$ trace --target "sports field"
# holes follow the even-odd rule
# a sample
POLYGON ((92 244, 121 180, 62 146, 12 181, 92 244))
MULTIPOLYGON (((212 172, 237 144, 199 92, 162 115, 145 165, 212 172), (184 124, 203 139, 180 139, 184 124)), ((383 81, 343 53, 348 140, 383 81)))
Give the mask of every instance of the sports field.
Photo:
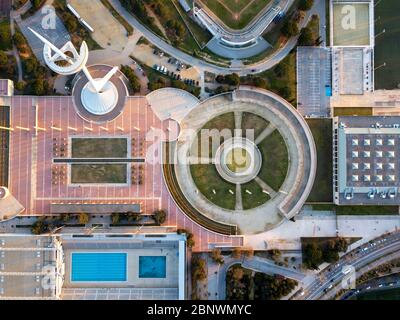
POLYGON ((335 3, 333 6, 333 46, 368 46, 370 43, 370 27, 369 23, 370 19, 369 14, 369 4, 365 3, 355 4, 343 4, 335 3))
POLYGON ((272 0, 198 0, 203 4, 209 8, 225 25, 233 29, 242 29, 248 25, 272 0))
POLYGON ((400 80, 400 40, 400 20, 397 15, 400 11, 400 1, 380 1, 375 8, 375 17, 377 17, 375 24, 375 34, 378 35, 375 40, 375 84, 375 89, 395 89, 399 88, 400 80), (385 29, 385 33, 381 32, 385 29), (387 66, 383 66, 385 62, 387 66))

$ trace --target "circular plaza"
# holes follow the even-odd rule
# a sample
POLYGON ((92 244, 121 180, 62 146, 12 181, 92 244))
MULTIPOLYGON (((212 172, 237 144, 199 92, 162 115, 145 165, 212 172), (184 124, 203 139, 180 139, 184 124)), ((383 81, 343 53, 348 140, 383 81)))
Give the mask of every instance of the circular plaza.
POLYGON ((291 219, 300 211, 310 192, 314 182, 316 167, 316 150, 310 129, 299 113, 287 102, 271 92, 246 87, 242 87, 236 91, 210 98, 192 109, 180 123, 181 132, 174 146, 174 153, 178 156, 174 168, 174 172, 179 189, 191 206, 210 221, 237 227, 238 233, 245 234, 255 234, 274 228, 286 219, 291 219))

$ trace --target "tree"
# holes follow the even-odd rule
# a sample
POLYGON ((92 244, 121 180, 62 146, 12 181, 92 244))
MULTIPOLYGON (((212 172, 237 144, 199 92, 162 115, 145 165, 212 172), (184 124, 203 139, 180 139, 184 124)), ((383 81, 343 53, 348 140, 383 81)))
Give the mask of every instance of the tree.
POLYGON ((23 91, 25 88, 25 83, 21 81, 22 82, 18 82, 15 84, 15 88, 19 91, 23 91))
POLYGON ((47 93, 49 86, 48 82, 45 80, 41 78, 37 79, 33 82, 32 88, 35 95, 40 96, 44 95, 47 93))
POLYGON ((167 215, 165 211, 163 210, 158 210, 154 212, 153 215, 155 222, 159 225, 163 225, 161 224, 165 223, 167 215))
POLYGON ((113 225, 116 225, 120 223, 120 214, 118 213, 113 213, 111 216, 111 220, 113 225))
POLYGON ((38 67, 38 63, 36 59, 32 57, 25 60, 24 59, 24 64, 25 72, 29 74, 32 74, 36 72, 38 67))
POLYGON ((207 265, 205 260, 196 256, 193 256, 192 261, 192 279, 195 281, 201 280, 205 280, 207 277, 207 272, 206 265, 207 265))
POLYGON ((311 9, 314 3, 314 0, 301 0, 299 4, 299 9, 305 11, 307 11, 311 9))
POLYGON ((66 213, 62 214, 61 213, 60 220, 60 221, 65 223, 70 221, 72 217, 71 216, 70 214, 66 213))
POLYGON ((299 32, 298 26, 297 22, 290 19, 288 19, 284 24, 281 31, 282 31, 282 34, 287 37, 291 37, 296 36, 299 32))
POLYGON ((246 258, 252 258, 254 255, 254 249, 249 247, 249 248, 244 249, 243 251, 246 258))
POLYGON ((121 65, 121 70, 127 78, 129 81, 132 88, 133 92, 140 92, 141 88, 141 86, 140 82, 133 69, 130 67, 126 65, 121 65))
POLYGON ((65 13, 64 15, 64 19, 65 25, 67 29, 70 33, 74 33, 77 31, 78 27, 77 21, 73 15, 69 13, 65 13))
POLYGON ((90 218, 90 216, 86 213, 79 213, 78 218, 78 223, 81 224, 87 224, 89 222, 90 218))
POLYGON ((314 242, 308 244, 306 244, 303 251, 303 260, 306 267, 310 269, 318 269, 318 267, 323 261, 323 253, 320 247, 314 242))
POLYGON ((39 9, 41 5, 43 2, 43 0, 31 0, 32 5, 34 9, 39 9))
POLYGON ((48 231, 49 231, 49 227, 47 223, 45 222, 44 218, 38 218, 33 224, 31 228, 31 230, 32 234, 39 235, 44 233, 48 231))
POLYGON ((268 85, 267 81, 265 81, 267 80, 261 77, 255 77, 254 80, 254 84, 255 86, 260 88, 267 89, 268 85))
POLYGON ((229 74, 225 76, 225 83, 232 86, 239 86, 240 84, 240 78, 238 74, 234 73, 233 74, 229 74))
POLYGON ((279 93, 283 98, 288 99, 290 98, 292 92, 290 87, 286 86, 283 87, 279 89, 279 93))
POLYGON ((186 239, 187 239, 186 243, 189 248, 191 248, 195 246, 195 242, 193 233, 192 233, 185 229, 178 229, 177 232, 177 234, 186 234, 186 239))
POLYGON ((224 263, 224 259, 221 253, 221 249, 217 248, 214 248, 211 252, 211 257, 213 261, 220 265, 222 265, 224 263))
POLYGON ((163 88, 165 88, 167 85, 165 79, 164 79, 160 77, 153 81, 149 81, 148 85, 148 89, 151 91, 157 90, 163 88))
POLYGON ((0 39, 1 47, 4 49, 11 49, 11 33, 9 23, 5 23, 0 25, 0 39))
POLYGON ((222 83, 220 84, 225 83, 225 77, 222 75, 217 75, 216 79, 215 77, 216 82, 220 83, 222 83))
POLYGON ((8 63, 8 58, 5 52, 0 50, 0 66, 6 66, 8 63))
POLYGON ((25 45, 25 39, 23 35, 18 31, 14 34, 13 39, 13 40, 17 47, 19 48, 24 45, 25 45))
POLYGON ((324 261, 329 263, 333 263, 339 260, 339 256, 338 252, 336 248, 336 241, 334 240, 328 240, 326 244, 323 251, 323 259, 324 261))
POLYGON ((313 33, 311 29, 312 28, 306 27, 301 30, 300 36, 298 40, 298 45, 303 46, 311 46, 315 45, 315 41, 313 38, 313 33))
POLYGON ((336 250, 338 250, 340 252, 346 252, 348 248, 348 243, 346 239, 342 238, 338 238, 337 240, 336 238, 336 242, 335 246, 336 250))
POLYGON ((242 253, 242 249, 238 247, 237 247, 233 249, 232 252, 232 258, 237 259, 241 258, 242 253))

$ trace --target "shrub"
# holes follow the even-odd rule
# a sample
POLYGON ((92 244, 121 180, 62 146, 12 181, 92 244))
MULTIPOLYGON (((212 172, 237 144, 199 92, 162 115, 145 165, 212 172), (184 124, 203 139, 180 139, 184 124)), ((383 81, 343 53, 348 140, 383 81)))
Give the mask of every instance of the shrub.
POLYGON ((311 9, 314 3, 314 0, 301 0, 299 5, 299 9, 305 11, 307 11, 311 9))
POLYGON ((89 222, 90 218, 90 216, 86 213, 79 213, 78 218, 78 223, 81 224, 87 224, 89 222))
POLYGON ((159 225, 163 225, 161 224, 165 223, 167 215, 165 211, 163 210, 158 210, 154 212, 153 215, 155 222, 159 225))
POLYGON ((212 260, 218 264, 222 265, 224 263, 224 259, 222 255, 221 254, 221 249, 217 248, 214 248, 211 252, 211 256, 212 260))
POLYGON ((8 58, 5 52, 0 50, 0 66, 4 66, 8 64, 8 58))

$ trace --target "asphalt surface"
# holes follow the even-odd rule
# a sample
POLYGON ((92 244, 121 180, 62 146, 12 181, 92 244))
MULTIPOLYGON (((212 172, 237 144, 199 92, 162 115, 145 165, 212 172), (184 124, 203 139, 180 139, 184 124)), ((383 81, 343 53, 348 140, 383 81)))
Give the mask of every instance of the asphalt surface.
MULTIPOLYGON (((161 50, 185 63, 202 69, 202 70, 217 74, 227 74, 235 72, 242 76, 246 75, 259 73, 270 69, 284 59, 297 44, 297 37, 292 38, 281 48, 267 59, 256 64, 252 65, 248 65, 241 67, 234 67, 230 68, 217 66, 189 55, 170 45, 156 35, 144 26, 132 15, 126 10, 122 6, 118 0, 110 0, 110 2, 116 11, 130 23, 133 28, 141 32, 150 42, 161 50)), ((306 14, 299 28, 299 29, 303 28, 314 14, 322 15, 325 16, 325 7, 320 4, 321 1, 315 1, 314 6, 306 14)))
POLYGON ((378 278, 368 281, 357 287, 357 289, 349 291, 341 297, 341 300, 348 300, 352 298, 356 298, 359 294, 360 295, 367 293, 372 292, 376 293, 382 290, 386 290, 398 288, 400 287, 400 278, 399 274, 391 275, 378 278))
POLYGON ((327 292, 340 283, 345 276, 341 269, 347 265, 351 265, 357 270, 380 258, 396 251, 400 250, 400 232, 396 232, 391 234, 377 238, 370 242, 357 248, 343 256, 336 264, 326 268, 320 272, 317 279, 315 280, 301 292, 296 294, 293 298, 301 300, 318 300, 327 292))
POLYGON ((0 3, 0 16, 2 15, 6 16, 10 16, 11 8, 12 4, 12 0, 1 0, 0 3))

